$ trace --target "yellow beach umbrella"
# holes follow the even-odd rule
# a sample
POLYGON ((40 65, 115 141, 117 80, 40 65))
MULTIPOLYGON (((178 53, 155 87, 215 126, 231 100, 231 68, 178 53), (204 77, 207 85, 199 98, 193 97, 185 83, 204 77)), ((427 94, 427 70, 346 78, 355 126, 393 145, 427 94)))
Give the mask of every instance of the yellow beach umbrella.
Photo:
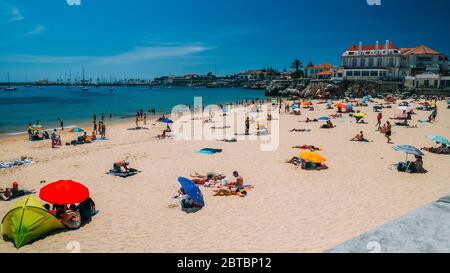
POLYGON ((309 161, 315 163, 322 163, 326 161, 327 161, 327 159, 321 155, 317 153, 313 152, 304 152, 300 153, 300 158, 305 159, 303 160, 309 161))
POLYGON ((352 116, 357 117, 361 117, 361 118, 365 116, 368 116, 364 113, 357 113, 352 116))

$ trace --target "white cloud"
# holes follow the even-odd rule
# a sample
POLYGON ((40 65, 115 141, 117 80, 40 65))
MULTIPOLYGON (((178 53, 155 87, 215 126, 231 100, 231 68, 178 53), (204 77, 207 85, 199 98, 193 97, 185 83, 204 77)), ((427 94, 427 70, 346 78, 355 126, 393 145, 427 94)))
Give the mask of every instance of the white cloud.
POLYGON ((81 4, 81 0, 66 0, 66 2, 69 6, 73 6, 75 5, 80 6, 81 4))
POLYGON ((129 51, 114 55, 106 56, 58 56, 40 55, 16 54, 0 55, 0 61, 19 63, 38 63, 57 64, 80 63, 105 64, 122 64, 139 62, 160 59, 182 57, 190 56, 196 53, 203 52, 214 48, 213 47, 209 47, 194 45, 185 45, 183 46, 172 46, 136 47, 129 51))
POLYGON ((46 27, 40 24, 38 25, 34 28, 34 29, 29 32, 24 35, 26 36, 32 36, 37 35, 43 33, 46 29, 46 27))
POLYGON ((0 2, 0 9, 1 13, 0 14, 0 18, 2 18, 0 21, 2 24, 15 22, 24 20, 24 17, 19 9, 5 2, 0 2))

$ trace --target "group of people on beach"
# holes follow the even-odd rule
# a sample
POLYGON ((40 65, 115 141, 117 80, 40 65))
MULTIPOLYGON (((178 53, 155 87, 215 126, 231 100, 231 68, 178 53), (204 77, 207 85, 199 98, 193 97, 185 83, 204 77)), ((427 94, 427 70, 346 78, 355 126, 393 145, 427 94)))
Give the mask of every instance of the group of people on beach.
POLYGON ((91 220, 92 216, 96 214, 95 203, 91 198, 87 198, 87 199, 78 205, 73 204, 67 205, 56 205, 44 204, 44 208, 51 214, 57 218, 67 229, 76 229, 80 228, 83 223, 87 223, 91 220))

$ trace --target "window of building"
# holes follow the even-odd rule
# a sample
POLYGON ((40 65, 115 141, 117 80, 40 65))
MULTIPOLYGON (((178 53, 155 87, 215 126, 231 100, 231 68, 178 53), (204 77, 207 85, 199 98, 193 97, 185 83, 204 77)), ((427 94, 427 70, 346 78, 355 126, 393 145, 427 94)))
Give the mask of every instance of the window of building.
POLYGON ((362 75, 363 77, 367 77, 371 75, 370 74, 369 71, 362 71, 362 75))
POLYGON ((382 66, 382 58, 378 58, 377 61, 377 66, 380 67, 382 66))
POLYGON ((370 71, 370 76, 373 77, 377 77, 378 75, 378 71, 374 70, 376 71, 370 71))
POLYGON ((354 59, 352 61, 352 67, 356 67, 357 65, 357 61, 358 60, 354 59))
POLYGON ((371 57, 368 62, 368 66, 371 67, 375 66, 374 65, 374 61, 371 57))
POLYGON ((438 88, 438 80, 434 80, 434 88, 438 88))
POLYGON ((394 66, 394 58, 389 58, 389 66, 394 66))
POLYGON ((361 67, 365 67, 366 63, 366 60, 365 59, 361 59, 360 61, 360 65, 361 67))
POLYGON ((424 86, 427 87, 429 87, 429 80, 425 80, 424 82, 424 86))
POLYGON ((349 77, 353 76, 353 71, 346 71, 346 76, 349 77))
POLYGON ((359 76, 357 77, 361 76, 361 71, 357 70, 359 71, 354 71, 354 76, 359 76))

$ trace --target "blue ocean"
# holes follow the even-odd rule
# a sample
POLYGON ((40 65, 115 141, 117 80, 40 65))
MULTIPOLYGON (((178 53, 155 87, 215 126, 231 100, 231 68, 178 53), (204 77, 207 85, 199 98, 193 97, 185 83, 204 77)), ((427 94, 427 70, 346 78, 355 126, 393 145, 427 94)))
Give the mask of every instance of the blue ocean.
POLYGON ((15 91, 0 90, 0 134, 13 134, 26 131, 29 123, 33 123, 37 120, 48 128, 54 128, 59 126, 58 118, 62 118, 66 126, 74 125, 82 122, 91 121, 95 113, 100 120, 100 114, 104 113, 106 118, 111 112, 114 119, 124 118, 132 116, 140 109, 156 109, 157 113, 170 112, 173 106, 180 104, 193 106, 194 97, 202 97, 203 105, 216 104, 255 99, 264 98, 264 90, 252 90, 237 88, 216 88, 212 89, 204 88, 195 89, 186 87, 174 87, 170 89, 166 87, 154 87, 150 89, 146 87, 115 87, 111 93, 108 87, 89 87, 88 92, 76 87, 67 88, 63 86, 52 86, 41 89, 37 87, 20 87, 15 91))

